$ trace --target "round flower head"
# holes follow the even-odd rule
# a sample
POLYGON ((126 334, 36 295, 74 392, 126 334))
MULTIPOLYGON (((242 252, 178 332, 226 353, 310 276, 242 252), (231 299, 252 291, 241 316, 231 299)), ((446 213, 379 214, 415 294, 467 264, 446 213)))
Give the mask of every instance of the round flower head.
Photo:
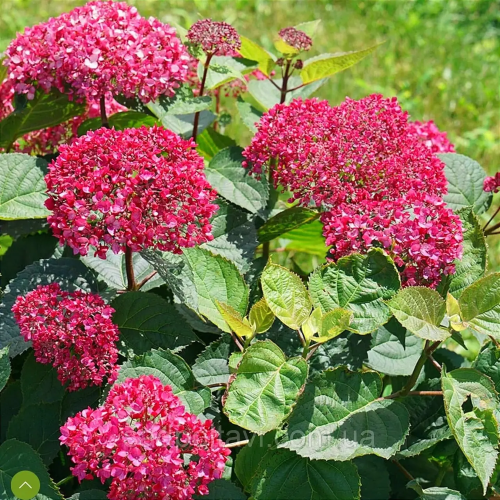
POLYGON ((86 255, 91 245, 97 248, 96 254, 104 259, 109 247, 116 254, 129 247, 134 252, 150 247, 181 254, 181 247, 190 247, 212 240, 210 219, 218 207, 211 203, 216 196, 205 178, 203 160, 196 151, 193 140, 184 140, 174 133, 160 127, 119 130, 102 128, 79 138, 70 145, 62 145, 57 159, 50 165, 46 180, 49 196, 45 206, 54 213, 47 219, 55 236, 59 237, 61 243, 67 243, 75 253, 86 255))
POLYGON ((192 25, 187 34, 188 40, 194 45, 200 47, 208 55, 219 55, 217 56, 231 55, 241 47, 241 40, 236 30, 230 24, 223 22, 216 22, 208 19, 198 21, 192 25))
POLYGON ((62 384, 68 383, 68 390, 73 391, 85 388, 90 385, 102 385, 105 379, 112 382, 116 377, 116 364, 118 357, 118 351, 116 345, 119 335, 118 327, 112 323, 111 319, 114 309, 106 304, 99 295, 80 291, 70 292, 62 291, 57 283, 41 286, 23 296, 18 297, 12 309, 15 319, 19 325, 21 334, 26 341, 32 340, 35 358, 39 363, 51 364, 57 369, 58 377, 62 384))
POLYGON ((381 247, 391 256, 401 272, 403 286, 423 285, 435 288, 444 276, 455 273, 454 261, 461 258, 463 237, 460 218, 451 211, 440 198, 425 195, 421 200, 412 193, 403 199, 379 202, 366 200, 358 204, 342 204, 322 214, 321 219, 324 225, 323 230, 327 246, 333 246, 330 250, 330 258, 335 261, 354 252, 365 253, 372 247, 381 247))
POLYGON ((441 132, 432 120, 431 121, 423 122, 416 121, 409 124, 410 128, 427 147, 434 153, 455 153, 455 147, 449 140, 446 132, 441 132))
POLYGON ((244 153, 248 161, 243 164, 259 174, 264 165, 275 159, 273 183, 282 185, 293 193, 293 197, 306 206, 310 204, 334 206, 344 201, 355 202, 365 199, 395 199, 412 190, 435 195, 446 193, 446 180, 444 174, 444 165, 408 128, 407 113, 402 111, 396 99, 384 99, 379 95, 372 95, 358 101, 348 99, 338 107, 330 108, 326 101, 320 102, 313 99, 304 101, 298 99, 287 105, 277 105, 264 115, 257 126, 258 132, 244 153))
POLYGON ((186 78, 188 55, 173 28, 153 18, 147 19, 140 17, 136 8, 120 2, 106 1, 92 1, 58 17, 28 29, 10 44, 6 52, 6 64, 17 93, 26 93, 32 99, 37 86, 48 92, 53 86, 80 99, 96 100, 107 94, 123 94, 128 97, 138 96, 143 102, 153 101, 160 95, 173 95, 174 90, 186 78))
POLYGON ((280 30, 279 33, 280 38, 287 44, 295 49, 299 51, 307 51, 311 49, 313 42, 311 38, 305 33, 293 27, 288 27, 280 30))
POLYGON ((484 182, 484 186, 483 188, 485 192, 490 192, 497 193, 500 189, 500 172, 498 172, 493 176, 485 178, 484 182))
POLYGON ((215 479, 221 478, 229 452, 209 419, 202 422, 194 415, 186 412, 179 398, 173 394, 170 386, 164 386, 159 379, 151 375, 143 375, 138 378, 131 378, 113 386, 103 406, 95 410, 89 408, 70 418, 61 429, 60 442, 69 447, 69 453, 75 466, 71 472, 80 480, 98 478, 104 483, 108 479, 112 480, 107 498, 114 500, 159 499, 180 500, 189 500, 195 495, 208 495, 207 485, 215 479))

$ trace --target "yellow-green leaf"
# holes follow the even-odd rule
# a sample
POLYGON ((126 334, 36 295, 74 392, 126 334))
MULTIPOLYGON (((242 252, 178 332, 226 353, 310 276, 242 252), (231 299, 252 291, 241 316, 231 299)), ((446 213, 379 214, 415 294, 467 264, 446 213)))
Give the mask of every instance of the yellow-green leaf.
POLYGON ((227 304, 219 302, 220 301, 216 300, 216 306, 223 318, 226 322, 230 328, 238 337, 242 337, 253 336, 253 330, 248 324, 244 322, 244 319, 239 312, 227 304))
POLYGON ((249 320, 250 324, 257 334, 263 333, 267 331, 272 325, 274 321, 275 317, 264 298, 263 298, 254 304, 250 311, 249 316, 249 320))

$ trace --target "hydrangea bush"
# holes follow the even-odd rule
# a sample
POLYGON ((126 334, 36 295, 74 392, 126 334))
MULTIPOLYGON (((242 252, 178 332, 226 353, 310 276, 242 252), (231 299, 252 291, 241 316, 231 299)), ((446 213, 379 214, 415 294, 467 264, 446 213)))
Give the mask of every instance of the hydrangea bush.
POLYGON ((24 31, 6 48, 0 72, 0 200, 2 295, 0 305, 0 498, 14 499, 10 481, 18 471, 30 470, 40 478, 40 499, 286 500, 477 499, 500 495, 499 441, 500 437, 500 274, 487 267, 487 238, 500 232, 492 199, 500 189, 500 173, 489 177, 478 163, 462 154, 434 122, 408 115, 395 97, 374 94, 333 104, 312 95, 339 72, 370 56, 377 46, 343 53, 314 55, 317 22, 277 28, 268 51, 226 23, 203 18, 186 29, 143 17, 127 3, 94 1, 24 31), (234 130, 244 143, 235 144, 234 130))

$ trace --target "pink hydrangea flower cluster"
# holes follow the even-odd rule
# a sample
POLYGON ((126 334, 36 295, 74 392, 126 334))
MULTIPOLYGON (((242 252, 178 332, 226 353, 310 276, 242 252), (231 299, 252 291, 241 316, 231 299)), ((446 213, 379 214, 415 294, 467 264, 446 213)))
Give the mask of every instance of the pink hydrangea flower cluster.
POLYGON ((488 177, 484 180, 484 184, 483 188, 485 192, 490 192, 497 193, 500 189, 500 172, 497 172, 494 176, 488 177))
POLYGON ((185 78, 187 71, 188 54, 172 27, 153 18, 147 19, 140 16, 136 8, 121 2, 109 1, 90 2, 58 17, 27 29, 7 47, 5 63, 8 67, 9 79, 13 81, 16 93, 26 93, 32 99, 37 87, 47 92, 54 87, 79 99, 96 100, 107 94, 123 94, 128 97, 138 96, 143 102, 153 101, 160 95, 173 95, 174 91, 185 78))
POLYGON ((441 132, 432 120, 431 121, 421 122, 420 121, 410 122, 409 126, 424 144, 434 153, 455 153, 455 147, 449 140, 446 132, 441 132))
POLYGON ((280 30, 279 35, 282 40, 290 46, 294 48, 299 51, 307 51, 311 49, 313 42, 311 38, 304 32, 293 27, 288 27, 280 30))
POLYGON ((99 295, 80 291, 71 292, 63 291, 57 283, 38 287, 24 296, 19 296, 12 309, 25 341, 32 341, 35 357, 38 362, 53 365, 57 370, 58 378, 62 384, 68 383, 67 391, 75 391, 91 385, 102 385, 106 378, 109 383, 116 379, 118 352, 116 345, 119 335, 118 327, 113 324, 111 319, 114 309, 105 303, 99 295))
POLYGON ((54 213, 48 217, 49 224, 61 243, 67 243, 75 253, 86 255, 91 245, 97 248, 96 255, 104 259, 109 248, 116 254, 128 248, 135 252, 150 247, 181 254, 181 247, 190 247, 212 240, 210 219, 217 209, 217 205, 210 203, 217 197, 205 178, 203 158, 196 152, 193 140, 184 140, 171 131, 155 126, 120 131, 103 128, 76 139, 72 144, 61 146, 58 158, 50 165, 46 180, 49 196, 45 206, 54 213))
POLYGON ((75 464, 71 472, 80 480, 98 478, 103 482, 111 478, 111 484, 108 496, 111 500, 161 499, 188 500, 195 494, 208 495, 207 485, 215 479, 221 478, 229 452, 209 419, 202 422, 195 416, 185 411, 179 398, 173 394, 170 386, 164 386, 157 377, 144 375, 137 378, 131 378, 113 386, 103 406, 95 410, 89 408, 68 419, 67 423, 62 427, 60 441, 69 447, 69 454, 75 464))
POLYGON ((460 218, 447 208, 441 198, 433 196, 418 196, 410 192, 404 199, 380 202, 367 200, 357 204, 342 204, 321 215, 327 245, 331 246, 330 258, 335 261, 354 252, 365 253, 372 247, 381 247, 391 256, 400 270, 403 286, 424 285, 435 289, 443 277, 455 272, 454 260, 461 258, 463 237, 460 218))
POLYGON ((230 24, 223 22, 217 22, 210 19, 204 19, 196 22, 192 25, 187 34, 188 40, 195 46, 200 47, 207 55, 230 56, 241 47, 241 40, 236 30, 230 24))

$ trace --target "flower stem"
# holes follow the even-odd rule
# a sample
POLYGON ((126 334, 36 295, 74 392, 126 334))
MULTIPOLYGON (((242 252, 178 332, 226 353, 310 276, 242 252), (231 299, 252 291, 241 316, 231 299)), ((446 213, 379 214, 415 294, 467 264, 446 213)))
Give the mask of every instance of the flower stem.
POLYGON ((157 275, 157 271, 153 271, 147 276, 137 285, 137 289, 139 290, 140 289, 148 282, 157 275))
MULTIPOLYGON (((410 391, 405 395, 408 396, 443 396, 443 392, 441 391, 410 391)), ((401 393, 397 393, 399 392, 383 397, 378 399, 380 400, 387 399, 394 399, 401 396, 401 393)))
POLYGON ((76 476, 70 475, 55 484, 55 486, 59 488, 59 487, 73 479, 76 476))
POLYGON ((483 230, 484 232, 487 229, 490 224, 494 219, 496 216, 500 211, 500 206, 499 206, 494 213, 490 218, 486 224, 484 225, 483 230))
POLYGON ((243 446, 249 443, 249 442, 248 438, 247 440, 238 441, 233 443, 226 443, 225 446, 227 448, 233 448, 243 446))
MULTIPOLYGON (((211 59, 213 56, 213 54, 208 54, 206 60, 204 64, 204 69, 202 78, 200 86, 199 97, 203 96, 206 80, 211 59)), ((194 142, 196 140, 198 129, 200 112, 196 112, 194 118, 192 138, 194 142)))
POLYGON ((110 129, 108 118, 106 112, 105 100, 105 96, 103 94, 100 99, 100 114, 102 127, 110 129))
POLYGON ((490 235, 495 234, 495 230, 499 229, 500 227, 500 223, 497 223, 490 228, 485 231, 484 232, 485 236, 489 236, 490 235))
POLYGON ((126 269, 127 279, 127 291, 134 291, 138 290, 137 284, 136 284, 134 271, 133 264, 133 253, 131 249, 127 245, 125 252, 126 269))
POLYGON ((306 337, 304 346, 303 348, 302 357, 307 360, 308 353, 309 351, 310 339, 307 339, 306 337))

